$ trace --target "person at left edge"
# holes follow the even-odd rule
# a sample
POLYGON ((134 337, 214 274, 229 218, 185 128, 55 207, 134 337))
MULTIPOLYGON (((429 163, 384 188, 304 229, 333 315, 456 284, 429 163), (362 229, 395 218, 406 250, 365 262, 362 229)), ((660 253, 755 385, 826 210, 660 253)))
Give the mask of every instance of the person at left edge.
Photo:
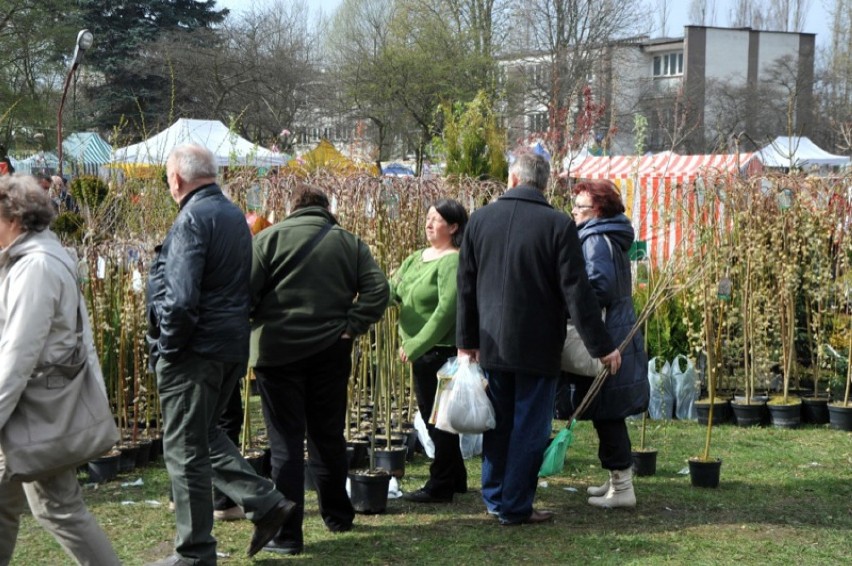
POLYGON ((270 540, 295 510, 295 504, 277 491, 271 481, 259 477, 217 423, 233 391, 247 367, 249 343, 249 285, 251 266, 251 236, 241 211, 225 197, 216 182, 216 160, 210 151, 196 144, 176 147, 168 158, 166 171, 169 189, 180 210, 149 272, 149 342, 163 414, 164 454, 173 489, 177 530, 174 555, 153 564, 158 565, 216 565, 216 539, 212 536, 213 516, 212 484, 238 504, 255 526, 247 554, 252 557, 270 540))
MULTIPOLYGON (((76 324, 80 294, 72 273, 76 268, 71 257, 48 227, 56 212, 47 194, 32 176, 16 174, 0 177, 0 361, 0 430, 4 427, 36 369, 64 362, 77 345, 76 324), (66 268, 62 266, 58 258, 66 258, 66 268)), ((15 546, 25 499, 29 504, 34 518, 55 537, 64 550, 78 565, 111 566, 121 564, 107 537, 85 505, 73 467, 36 482, 0 481, 0 566, 6 566, 10 563, 15 546)), ((90 337, 89 320, 83 319, 84 334, 90 337)), ((4 457, 0 451, 0 469, 4 469, 4 457)))

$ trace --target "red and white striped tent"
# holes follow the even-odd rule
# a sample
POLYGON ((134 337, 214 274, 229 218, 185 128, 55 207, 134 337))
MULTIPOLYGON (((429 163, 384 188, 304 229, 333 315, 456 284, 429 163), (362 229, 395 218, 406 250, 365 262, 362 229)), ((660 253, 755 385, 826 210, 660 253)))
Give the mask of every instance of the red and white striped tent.
POLYGON ((637 240, 646 242, 649 258, 657 264, 669 258, 684 237, 684 230, 690 211, 694 209, 696 190, 690 190, 697 180, 711 181, 711 185, 739 175, 756 173, 762 170, 762 166, 752 153, 697 155, 679 155, 668 151, 656 154, 641 156, 590 156, 570 169, 569 176, 578 179, 609 179, 618 186, 625 204, 627 214, 632 220, 637 240))

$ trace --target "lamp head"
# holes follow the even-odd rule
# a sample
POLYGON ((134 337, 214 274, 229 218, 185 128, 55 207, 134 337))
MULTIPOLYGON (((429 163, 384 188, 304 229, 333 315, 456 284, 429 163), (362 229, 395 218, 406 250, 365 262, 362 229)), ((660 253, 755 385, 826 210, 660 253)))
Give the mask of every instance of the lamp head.
POLYGON ((80 31, 79 30, 76 42, 77 48, 82 51, 85 51, 92 47, 93 41, 93 34, 88 29, 84 29, 80 31))

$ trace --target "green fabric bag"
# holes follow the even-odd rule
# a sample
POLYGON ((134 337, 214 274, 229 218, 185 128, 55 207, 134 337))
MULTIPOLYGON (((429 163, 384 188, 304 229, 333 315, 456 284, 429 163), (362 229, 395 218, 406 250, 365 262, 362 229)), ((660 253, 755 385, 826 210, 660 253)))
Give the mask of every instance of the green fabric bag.
POLYGON ((538 476, 541 477, 548 477, 559 473, 563 470, 568 447, 573 443, 573 429, 577 420, 572 420, 571 424, 562 429, 551 442, 545 452, 543 461, 538 476))

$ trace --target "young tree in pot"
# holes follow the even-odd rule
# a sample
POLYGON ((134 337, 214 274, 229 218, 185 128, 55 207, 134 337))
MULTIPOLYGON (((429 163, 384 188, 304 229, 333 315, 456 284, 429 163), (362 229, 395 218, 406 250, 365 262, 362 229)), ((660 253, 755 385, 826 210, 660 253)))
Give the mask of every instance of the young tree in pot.
POLYGON ((717 222, 718 196, 714 191, 704 197, 693 224, 696 231, 696 253, 693 260, 704 266, 698 292, 693 295, 692 304, 698 307, 698 329, 692 334, 697 341, 696 347, 706 355, 706 379, 708 411, 706 424, 704 448, 701 455, 690 458, 688 462, 692 486, 699 487, 718 487, 721 459, 711 457, 710 452, 714 421, 716 414, 716 392, 719 373, 722 367, 722 339, 727 310, 733 295, 733 284, 728 276, 730 261, 730 247, 725 245, 734 234, 723 233, 717 222))
MULTIPOLYGON (((828 404, 830 423, 832 429, 852 431, 852 305, 847 298, 843 298, 844 312, 846 320, 847 344, 846 370, 845 383, 843 390, 842 400, 835 398, 834 402, 828 404)), ((847 284, 852 271, 849 266, 852 261, 852 240, 849 233, 844 233, 839 246, 838 261, 838 281, 847 284)))
POLYGON ((771 329, 775 320, 771 315, 776 298, 768 274, 775 267, 770 258, 770 251, 772 226, 771 219, 776 208, 773 202, 768 202, 762 192, 759 179, 751 182, 741 181, 732 187, 728 199, 732 216, 733 225, 738 227, 731 252, 733 256, 732 269, 737 269, 740 282, 739 305, 742 333, 743 379, 742 385, 744 396, 731 402, 738 426, 752 426, 761 424, 767 397, 756 397, 757 375, 767 375, 773 363, 770 354, 773 350, 771 329))
MULTIPOLYGON (((350 470, 348 476, 350 484, 350 497, 354 510, 359 513, 370 514, 383 513, 386 508, 389 484, 391 476, 387 470, 376 467, 376 459, 377 415, 374 414, 370 420, 370 434, 369 469, 350 470)), ((353 366, 354 375, 361 376, 370 376, 365 366, 372 363, 372 356, 363 354, 370 351, 370 332, 358 338, 356 347, 362 354, 357 357, 357 366, 353 366)), ((374 380, 369 390, 374 407, 378 402, 378 380, 374 380)))
MULTIPOLYGON (((771 231, 772 243, 771 250, 776 268, 769 274, 775 290, 781 359, 783 390, 782 395, 772 398, 768 404, 772 422, 775 427, 792 428, 798 426, 800 419, 801 400, 790 394, 790 386, 796 364, 797 314, 797 299, 804 283, 801 267, 803 260, 803 244, 805 236, 801 233, 802 225, 800 218, 803 200, 801 192, 794 197, 788 185, 793 179, 787 178, 778 197, 778 208, 775 218, 775 229, 771 231)), ((804 187, 799 186, 797 191, 802 191, 804 187)))

